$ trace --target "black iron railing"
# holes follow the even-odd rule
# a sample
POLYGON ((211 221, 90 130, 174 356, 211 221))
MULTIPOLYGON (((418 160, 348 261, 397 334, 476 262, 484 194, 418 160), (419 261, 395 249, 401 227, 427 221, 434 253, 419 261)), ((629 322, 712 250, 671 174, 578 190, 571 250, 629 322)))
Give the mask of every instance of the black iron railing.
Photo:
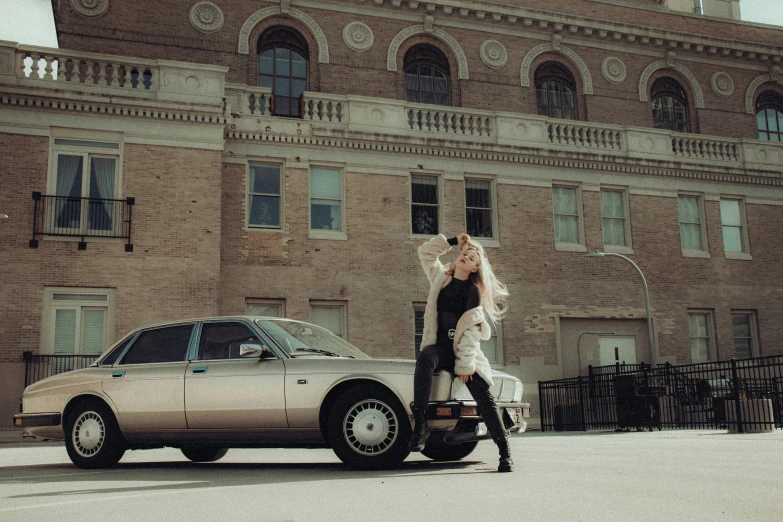
POLYGON ((652 368, 645 364, 590 367, 588 376, 539 382, 540 409, 542 430, 566 431, 600 429, 727 429, 740 432, 783 428, 783 355, 758 358, 712 362, 678 366, 667 364, 652 368))
POLYGON ((38 236, 80 237, 78 248, 82 250, 86 249, 86 238, 107 238, 128 239, 124 249, 128 252, 134 251, 131 239, 132 209, 136 198, 116 199, 104 199, 45 195, 39 192, 32 192, 34 204, 33 237, 30 242, 30 248, 38 248, 38 236))
POLYGON ((89 367, 100 355, 39 355, 25 350, 21 356, 25 362, 25 387, 43 379, 49 377, 70 371, 89 367))

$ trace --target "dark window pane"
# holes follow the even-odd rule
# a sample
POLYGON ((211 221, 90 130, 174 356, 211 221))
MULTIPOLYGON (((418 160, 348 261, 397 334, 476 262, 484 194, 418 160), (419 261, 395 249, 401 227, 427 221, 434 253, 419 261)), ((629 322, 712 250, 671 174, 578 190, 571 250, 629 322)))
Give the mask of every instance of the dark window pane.
POLYGON ((292 89, 291 93, 292 97, 297 98, 306 90, 306 82, 303 80, 292 80, 292 89))
POLYGON ((185 361, 193 326, 189 324, 146 331, 141 333, 121 361, 120 365, 185 361))
POLYGON ((275 113, 278 115, 291 115, 291 109, 290 98, 284 97, 275 97, 275 113))
POLYGON ((492 214, 491 210, 477 209, 467 209, 466 213, 468 234, 475 237, 489 238, 493 237, 492 228, 492 214))
POLYGON ((275 227, 280 227, 280 198, 276 196, 251 196, 249 223, 251 225, 275 227))
POLYGON ((251 183, 251 192, 266 194, 280 194, 280 167, 276 165, 250 165, 251 183))
POLYGON ((204 324, 202 331, 198 354, 198 359, 204 360, 225 359, 230 359, 239 358, 240 345, 245 343, 256 344, 261 344, 261 342, 255 334, 245 325, 240 323, 217 323, 215 324, 204 324))
POLYGON ((275 83, 274 94, 276 95, 290 97, 291 93, 290 92, 291 82, 290 78, 276 77, 275 83))
POLYGON ((291 52, 291 73, 292 77, 305 79, 307 76, 307 64, 306 60, 302 56, 295 52, 291 52))
POLYGON ((271 88, 273 85, 273 76, 262 75, 260 76, 259 77, 259 86, 262 87, 271 88))
POLYGON ((414 234, 430 235, 434 235, 438 233, 438 207, 432 206, 412 205, 412 230, 414 234))
POLYGON ((437 183, 437 178, 430 176, 412 176, 412 199, 413 203, 438 204, 437 183))
POLYGON ((278 76, 290 76, 291 66, 291 52, 289 49, 281 48, 277 48, 275 51, 275 71, 278 76))
POLYGON ((274 49, 268 49, 259 55, 259 73, 264 74, 272 75, 273 73, 274 62, 273 57, 274 53, 274 49))

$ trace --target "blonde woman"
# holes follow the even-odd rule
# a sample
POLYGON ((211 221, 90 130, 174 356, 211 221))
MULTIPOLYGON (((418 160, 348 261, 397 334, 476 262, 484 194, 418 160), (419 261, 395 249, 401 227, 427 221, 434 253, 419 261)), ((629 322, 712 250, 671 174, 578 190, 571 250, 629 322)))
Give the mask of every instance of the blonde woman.
POLYGON ((414 401, 412 405, 415 425, 410 444, 411 451, 422 451, 429 436, 426 413, 431 387, 433 370, 444 369, 456 374, 467 387, 476 401, 478 409, 500 453, 499 472, 512 472, 513 467, 507 434, 490 388, 493 384, 490 364, 480 349, 480 341, 489 339, 491 332, 487 319, 496 322, 501 319, 504 311, 503 304, 508 294, 504 285, 497 281, 482 246, 465 234, 450 240, 440 234, 419 247, 418 252, 421 263, 431 285, 424 315, 424 327, 420 353, 417 359, 414 381, 414 401), (443 265, 439 258, 451 250, 452 246, 459 246, 459 253, 453 264, 443 265))

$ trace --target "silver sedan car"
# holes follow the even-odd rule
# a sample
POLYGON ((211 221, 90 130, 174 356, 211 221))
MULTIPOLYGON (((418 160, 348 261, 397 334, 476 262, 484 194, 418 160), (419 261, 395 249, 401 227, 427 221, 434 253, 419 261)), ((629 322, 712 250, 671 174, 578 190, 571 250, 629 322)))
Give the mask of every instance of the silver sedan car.
MULTIPOLYGON (((185 457, 195 462, 217 461, 231 448, 274 447, 330 447, 343 462, 356 469, 381 469, 397 467, 407 457, 411 426, 410 404, 413 398, 414 360, 373 359, 322 327, 287 319, 241 316, 178 321, 136 329, 113 346, 89 368, 49 377, 26 388, 23 398, 23 413, 14 416, 14 425, 37 437, 64 441, 72 462, 80 468, 99 468, 115 465, 127 450, 169 447, 180 448, 185 457)), ((445 370, 434 377, 428 414, 432 434, 422 454, 436 460, 459 460, 472 452, 480 439, 489 437, 467 388, 445 370)), ((514 377, 496 371, 493 390, 508 430, 523 431, 530 404, 522 401, 522 383, 514 377)))

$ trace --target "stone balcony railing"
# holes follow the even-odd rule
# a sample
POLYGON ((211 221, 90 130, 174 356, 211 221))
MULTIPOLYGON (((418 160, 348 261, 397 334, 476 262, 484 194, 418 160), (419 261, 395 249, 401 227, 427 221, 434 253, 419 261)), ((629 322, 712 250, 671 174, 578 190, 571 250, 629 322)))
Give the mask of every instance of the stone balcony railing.
POLYGON ((47 96, 74 98, 81 101, 104 99, 109 96, 113 101, 131 99, 202 106, 222 106, 225 93, 225 83, 226 67, 161 60, 147 60, 136 58, 22 45, 12 42, 0 41, 0 85, 17 88, 22 92, 47 92, 47 96))
MULTIPOLYGON (((545 118, 535 115, 493 111, 486 111, 410 103, 404 101, 356 96, 304 92, 302 118, 297 121, 309 124, 310 128, 332 129, 347 132, 426 139, 437 138, 446 140, 544 150, 554 153, 584 153, 680 164, 685 168, 697 165, 718 168, 746 169, 783 172, 783 144, 752 139, 737 139, 673 132, 664 130, 545 118)), ((253 133, 266 126, 268 121, 251 120, 242 116, 254 116, 281 120, 270 113, 271 89, 229 85, 226 93, 234 114, 234 129, 253 133)))
POLYGON ((387 140, 397 136, 402 141, 428 143, 441 139, 444 146, 497 147, 506 152, 546 153, 576 158, 583 157, 620 161, 625 160, 675 168, 749 170, 783 173, 783 144, 752 139, 738 139, 679 133, 655 129, 543 118, 536 115, 409 103, 401 100, 305 92, 301 104, 301 118, 277 117, 272 114, 273 96, 270 89, 225 83, 227 67, 159 60, 151 60, 28 46, 0 41, 0 89, 17 97, 42 96, 78 102, 93 101, 158 108, 168 106, 186 110, 207 110, 229 124, 229 130, 248 135, 272 131, 300 135, 335 132, 341 135, 387 140), (29 62, 39 64, 32 70, 29 62))

